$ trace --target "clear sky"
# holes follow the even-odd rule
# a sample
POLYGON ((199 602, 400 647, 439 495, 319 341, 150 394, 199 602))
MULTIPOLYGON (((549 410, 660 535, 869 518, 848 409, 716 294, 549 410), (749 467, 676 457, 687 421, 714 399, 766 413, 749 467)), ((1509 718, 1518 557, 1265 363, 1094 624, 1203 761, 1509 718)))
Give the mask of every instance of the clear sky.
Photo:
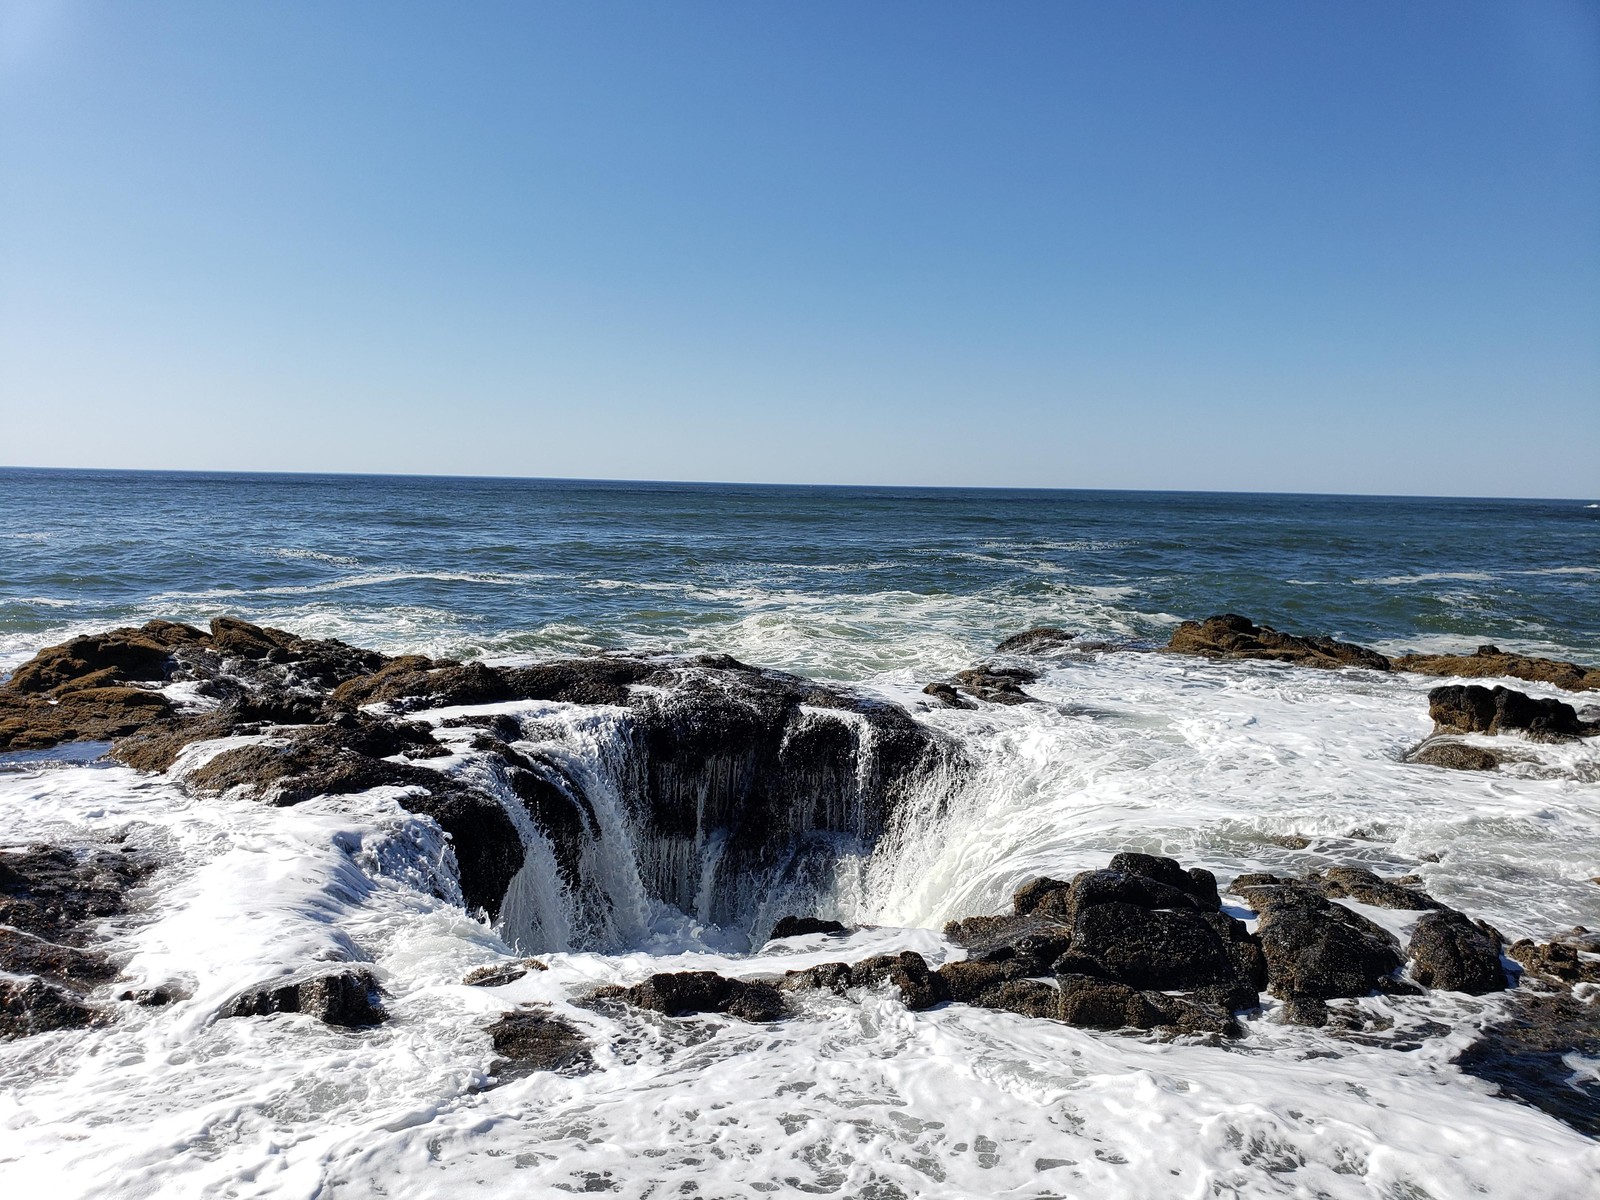
POLYGON ((1175 0, 1171 3, 889 0, 436 3, 6 2, 0 5, 0 464, 362 471, 669 479, 1579 496, 1600 494, 1600 4, 1593 0, 1175 0))

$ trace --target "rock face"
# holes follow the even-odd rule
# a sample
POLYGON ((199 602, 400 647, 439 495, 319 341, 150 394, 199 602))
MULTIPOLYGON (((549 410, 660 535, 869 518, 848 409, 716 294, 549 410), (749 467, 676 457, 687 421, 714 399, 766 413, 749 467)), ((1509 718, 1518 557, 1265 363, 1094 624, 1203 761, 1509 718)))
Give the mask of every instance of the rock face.
POLYGON ((1322 668, 1359 667, 1383 671, 1390 670, 1390 660, 1377 652, 1361 646, 1321 637, 1305 637, 1284 633, 1235 614, 1220 614, 1200 622, 1186 621, 1174 631, 1166 649, 1170 652, 1220 658, 1277 661, 1322 668))
POLYGON ((1498 734, 1509 731, 1521 731, 1538 737, 1565 738, 1584 736, 1595 731, 1580 721, 1573 706, 1554 699, 1536 699, 1503 686, 1488 688, 1477 685, 1446 685, 1431 690, 1428 695, 1431 716, 1438 732, 1498 734))
POLYGON ((116 966, 92 944, 98 922, 127 911, 127 893, 150 873, 153 864, 125 848, 114 850, 78 850, 40 845, 0 854, 0 970, 15 978, 0 980, 0 1037, 12 1038, 59 1029, 80 1028, 109 1021, 111 1012, 88 999, 88 990, 116 978, 116 966))
POLYGON ((603 987, 592 993, 595 999, 616 999, 636 1007, 675 1016, 709 1013, 723 1014, 754 1022, 766 1022, 780 1019, 787 1011, 781 993, 772 984, 727 978, 707 970, 671 973, 659 973, 632 987, 603 987))
POLYGON ((269 981, 248 989, 225 1004, 219 1015, 223 1017, 263 1016, 278 1013, 303 1013, 335 1026, 358 1027, 376 1025, 387 1019, 377 981, 367 968, 346 966, 335 968, 315 968, 281 979, 269 981))
POLYGON ((1492 645, 1482 645, 1471 655, 1403 655, 1392 660, 1396 669, 1427 675, 1464 678, 1511 678, 1548 683, 1569 691, 1600 691, 1600 669, 1557 660, 1506 653, 1492 645))
POLYGON ((500 1074, 521 1074, 533 1071, 548 1071, 566 1074, 583 1074, 595 1068, 588 1040, 578 1028, 543 1006, 526 1006, 506 1014, 487 1027, 494 1051, 504 1062, 500 1074))

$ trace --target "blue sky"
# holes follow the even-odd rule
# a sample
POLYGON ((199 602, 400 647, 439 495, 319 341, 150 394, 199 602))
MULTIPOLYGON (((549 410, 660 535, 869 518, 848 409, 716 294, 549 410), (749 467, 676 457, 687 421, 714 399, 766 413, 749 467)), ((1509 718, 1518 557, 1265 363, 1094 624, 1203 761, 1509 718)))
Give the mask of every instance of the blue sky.
POLYGON ((16 465, 366 471, 768 481, 1587 496, 1600 493, 1600 5, 1591 0, 1088 3, 799 2, 118 4, 10 0, 0 11, 0 462, 16 465))

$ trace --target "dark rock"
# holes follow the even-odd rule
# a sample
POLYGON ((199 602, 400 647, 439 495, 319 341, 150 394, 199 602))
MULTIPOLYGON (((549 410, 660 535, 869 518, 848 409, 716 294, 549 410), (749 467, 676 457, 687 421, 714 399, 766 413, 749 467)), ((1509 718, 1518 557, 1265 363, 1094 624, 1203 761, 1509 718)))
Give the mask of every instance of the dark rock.
POLYGON ((1281 998, 1307 997, 1323 999, 1368 995, 1403 965, 1398 943, 1387 931, 1305 885, 1286 885, 1250 887, 1249 900, 1262 913, 1256 935, 1266 959, 1268 991, 1281 998))
POLYGON ((851 985, 851 965, 843 962, 828 962, 801 970, 787 972, 779 987, 782 991, 811 990, 826 990, 842 995, 851 985))
POLYGON ((44 976, 59 982, 100 983, 115 977, 117 969, 103 954, 50 941, 16 929, 0 927, 0 969, 11 974, 44 976))
POLYGON ((1446 909, 1426 915, 1416 924, 1407 953, 1413 964, 1413 977, 1424 987, 1475 994, 1504 990, 1507 981, 1500 960, 1500 940, 1458 911, 1446 909))
POLYGON ((642 983, 629 987, 610 987, 598 989, 593 995, 598 999, 620 999, 633 1006, 675 1016, 703 1013, 720 1013, 755 1022, 767 1022, 781 1018, 787 1011, 781 993, 771 984, 730 979, 707 970, 654 974, 642 983))
POLYGON ((150 988, 123 991, 117 996, 118 1000, 133 1003, 143 1007, 162 1007, 190 997, 190 991, 174 983, 169 983, 150 988))
POLYGON ((0 924, 66 946, 81 945, 91 936, 94 922, 126 912, 127 894, 153 870, 153 862, 129 850, 78 850, 36 844, 24 850, 0 852, 0 924))
POLYGON ((1038 679, 1037 673, 1023 668, 983 665, 959 672, 954 677, 956 690, 981 701, 1005 705, 1013 705, 1036 702, 1036 698, 1023 691, 1021 685, 1038 679))
POLYGON ((110 756, 126 765, 142 771, 163 772, 171 767, 185 748, 193 743, 227 736, 237 731, 236 714, 220 712, 158 719, 150 722, 128 735, 121 738, 113 745, 110 756))
POLYGON ((1581 982, 1600 983, 1600 959, 1581 957, 1578 946, 1567 942, 1555 941, 1539 943, 1529 939, 1522 939, 1512 944, 1507 951, 1507 955, 1530 973, 1543 979, 1565 985, 1581 982))
POLYGON ((1283 633, 1267 626, 1258 626, 1247 618, 1232 613, 1209 617, 1203 622, 1186 621, 1175 630, 1166 649, 1171 652, 1220 658, 1276 661, 1321 668, 1360 667, 1383 671, 1390 670, 1390 661, 1385 656, 1367 648, 1322 637, 1304 637, 1283 633))
POLYGON ((1436 723, 1436 731, 1495 734, 1510 731, 1521 731, 1531 735, 1562 738, 1583 736, 1592 730, 1579 721, 1573 705, 1553 699, 1536 699, 1500 685, 1492 689, 1470 684, 1440 686, 1429 691, 1430 715, 1436 723))
POLYGON ((1357 867, 1333 867, 1308 875, 1307 882, 1331 899, 1348 899, 1378 907, 1407 910, 1441 909, 1446 907, 1418 889, 1384 880, 1368 869, 1357 867))
POLYGON ((526 959, 509 963, 490 964, 473 969, 463 979, 463 985, 479 987, 500 987, 515 982, 527 975, 531 971, 544 971, 548 969, 546 964, 536 959, 526 959))
POLYGON ((1060 978, 1059 1016, 1064 1022, 1078 1027, 1111 1031, 1129 1028, 1152 1029, 1162 1022, 1162 1013, 1141 990, 1119 982, 1083 975, 1067 974, 1060 978))
POLYGON ((1480 771, 1497 769, 1501 761, 1500 756, 1493 751, 1444 738, 1430 738, 1422 743, 1406 756, 1406 762, 1449 769, 1480 771))
POLYGON ((57 1030, 86 1028, 103 1023, 108 1019, 104 1011, 89 1004, 82 996, 67 988, 37 977, 11 979, 0 978, 0 1039, 15 1039, 57 1030))
POLYGON ((1282 1010, 1284 1022, 1288 1024, 1315 1027, 1321 1027, 1329 1023, 1331 1011, 1325 1000, 1316 997, 1300 995, 1292 995, 1285 999, 1282 1010))
POLYGON ((847 927, 838 921, 812 917, 792 916, 781 917, 774 925, 769 940, 776 940, 819 933, 833 935, 840 935, 848 932, 847 927))
POLYGON ((1211 985, 1231 986, 1241 982, 1238 961, 1229 951, 1230 942, 1253 947, 1243 923, 1220 913, 1147 909, 1123 902, 1092 905, 1075 914, 1069 951, 1052 965, 1058 974, 1088 974, 1111 979, 1145 990, 1186 990, 1211 985))
POLYGON ((893 983, 900 992, 908 1009, 918 1011, 929 1008, 950 998, 944 978, 931 970, 921 955, 910 950, 899 954, 873 957, 852 965, 850 978, 851 986, 873 986, 886 979, 893 983))
POLYGON ((928 683, 921 691, 930 696, 939 701, 943 707, 958 709, 972 709, 978 707, 975 703, 962 697, 953 685, 942 682, 928 683))
POLYGON ((313 969, 257 985, 236 996, 225 1004, 219 1015, 223 1017, 263 1016, 278 1013, 299 1013, 315 1017, 327 1024, 346 1027, 364 1027, 378 1024, 387 1019, 377 982, 370 970, 355 967, 313 969))
POLYGON ((1038 980, 1022 978, 997 983, 985 990, 970 1002, 979 1006, 1009 1012, 1028 1017, 1058 1019, 1062 1016, 1062 994, 1053 984, 1038 980))
POLYGON ((996 648, 997 653, 1028 654, 1039 654, 1058 649, 1075 639, 1077 635, 1057 627, 1044 626, 1034 628, 1006 638, 996 648))
POLYGON ((1174 859, 1139 853, 1125 852, 1114 855, 1109 864, 1111 870, 1149 879, 1190 895, 1203 907, 1215 910, 1221 908, 1215 876, 1202 868, 1183 869, 1174 859))
POLYGON ((937 972, 950 999, 968 1003, 978 1003, 980 997, 1002 983, 1025 977, 1028 973, 1016 959, 995 962, 970 959, 944 963, 937 972))
POLYGON ((1463 678, 1516 678, 1528 681, 1549 683, 1568 691, 1585 691, 1600 690, 1600 668, 1590 668, 1569 662, 1500 652, 1495 646, 1481 646, 1474 655, 1435 655, 1417 654, 1401 656, 1392 660, 1395 669, 1428 675, 1463 678))
POLYGON ((550 1071, 565 1074, 583 1074, 595 1068, 589 1041, 580 1029, 543 1006, 526 1006, 506 1014, 487 1027, 495 1053, 507 1061, 511 1071, 501 1068, 501 1074, 534 1071, 550 1071))
POLYGON ((107 686, 65 691, 57 699, 0 688, 0 751, 42 749, 64 742, 113 739, 129 734, 151 721, 170 715, 171 705, 161 694, 135 687, 107 686))
POLYGON ((1539 1109, 1590 1137, 1600 1137, 1600 1083, 1591 1074, 1574 1071, 1570 1060, 1575 1056, 1592 1060, 1600 1057, 1600 1005, 1578 1002, 1569 996, 1528 993, 1520 990, 1511 995, 1508 1015, 1483 1029, 1477 1040, 1453 1060, 1462 1071, 1497 1085, 1503 1095, 1539 1109))
POLYGON ((1051 973, 1052 964, 1071 947, 1072 927, 1061 922, 1033 916, 998 915, 971 917, 948 923, 943 932, 948 939, 968 950, 970 960, 992 962, 1011 962, 1023 975, 1046 975, 1051 973))
POLYGON ((56 694, 73 689, 106 687, 134 682, 159 682, 170 678, 176 668, 171 654, 178 645, 203 639, 203 635, 193 627, 155 620, 138 629, 121 627, 104 633, 81 636, 59 645, 44 648, 18 668, 4 687, 19 693, 56 694))
MULTIPOLYGON (((1017 890, 1013 896, 1013 910, 1016 915, 1028 915, 1033 913, 1054 894, 1067 891, 1071 886, 1069 882, 1047 877, 1041 877, 1030 882, 1017 890)), ((1069 913, 1070 909, 1063 908, 1063 914, 1069 913)))

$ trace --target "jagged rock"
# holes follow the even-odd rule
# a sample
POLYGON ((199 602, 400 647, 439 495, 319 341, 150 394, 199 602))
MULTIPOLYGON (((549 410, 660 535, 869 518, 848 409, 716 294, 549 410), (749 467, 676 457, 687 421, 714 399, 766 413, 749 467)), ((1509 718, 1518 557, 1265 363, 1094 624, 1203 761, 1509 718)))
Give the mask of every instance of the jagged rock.
POLYGON ((531 971, 548 971, 546 964, 537 959, 524 959, 516 962, 485 965, 471 970, 462 981, 464 985, 480 987, 498 987, 507 985, 521 979, 531 971))
POLYGON ((205 635, 190 626, 154 620, 139 629, 123 627, 102 633, 77 637, 59 645, 44 648, 17 669, 5 686, 7 690, 27 694, 58 695, 66 691, 108 687, 135 682, 165 681, 176 671, 171 653, 177 646, 201 640, 205 635))
POLYGON ((1430 738, 1422 743, 1406 756, 1406 762, 1450 769, 1480 771, 1497 769, 1501 762, 1500 756, 1494 751, 1445 738, 1430 738))
POLYGON ((589 1042, 580 1029, 543 1006, 526 1006, 505 1014, 487 1027, 494 1051, 509 1063, 510 1073, 533 1071, 549 1071, 566 1074, 581 1074, 595 1069, 589 1042))
POLYGON ((1445 685, 1429 691, 1430 715, 1436 724, 1436 731, 1495 734, 1515 730, 1538 736, 1561 738, 1584 736, 1593 730, 1579 720, 1573 706, 1557 700, 1532 698, 1521 692, 1498 685, 1492 689, 1476 685, 1445 685))
POLYGON ((787 972, 783 980, 777 985, 781 991, 826 990, 841 995, 851 987, 851 965, 843 962, 828 962, 800 970, 787 972))
POLYGON ((1038 654, 1061 648, 1075 639, 1077 635, 1057 627, 1040 626, 1006 638, 995 648, 998 653, 1023 654, 1038 654))
POLYGON ((363 1027, 378 1024, 387 1019, 376 978, 368 968, 347 967, 315 968, 287 977, 265 982, 240 993, 224 1005, 219 1015, 223 1017, 263 1016, 278 1013, 299 1013, 315 1017, 327 1024, 346 1027, 363 1027))
POLYGON ((126 912, 127 894, 155 868, 146 857, 125 847, 117 850, 91 849, 78 852, 62 847, 35 845, 21 851, 0 851, 0 924, 65 946, 82 945, 90 935, 93 922, 126 912))
POLYGON ((1473 655, 1444 655, 1412 654, 1392 659, 1395 669, 1428 675, 1463 678, 1516 678, 1528 681, 1549 683, 1568 691, 1585 691, 1600 690, 1600 668, 1585 667, 1575 663, 1503 652, 1493 645, 1483 645, 1473 655))
POLYGON ((999 961, 968 960, 951 961, 942 965, 937 972, 950 999, 968 1003, 979 1003, 979 998, 1003 983, 1026 977, 1029 973, 1024 964, 1015 959, 999 961))
POLYGON ((1582 982, 1600 983, 1600 959, 1581 957, 1578 945, 1562 941, 1536 942, 1530 939, 1521 939, 1511 945, 1507 951, 1508 956, 1530 973, 1546 980, 1566 985, 1582 982))
POLYGON ((108 1015, 73 990, 37 977, 0 979, 0 1039, 15 1039, 57 1030, 85 1028, 106 1022, 108 1015))
POLYGON ((782 1018, 787 1010, 780 992, 772 984, 727 978, 710 971, 687 971, 672 973, 659 973, 632 987, 603 987, 593 993, 594 999, 619 999, 633 1006, 675 1016, 703 1013, 719 1013, 754 1022, 767 1022, 782 1018))
POLYGON ((1017 890, 1013 896, 1013 912, 1020 916, 1033 914, 1042 904, 1050 902, 1049 898, 1058 893, 1067 891, 1071 886, 1070 882, 1048 877, 1041 877, 1030 882, 1017 890))
POLYGON ((1058 1018, 1074 1026, 1101 1030, 1136 1029, 1162 1029, 1176 1034, 1215 1033, 1236 1037, 1241 1031, 1228 1008, 1222 1005, 1135 988, 1123 983, 1085 975, 1066 974, 1059 977, 1058 1018))
POLYGON ((1418 983, 1425 987, 1476 994, 1502 990, 1507 983, 1500 961, 1500 938, 1456 910, 1446 909, 1426 914, 1415 926, 1407 954, 1413 964, 1413 974, 1418 983))
POLYGON ((1321 668, 1360 667, 1383 671, 1390 670, 1390 660, 1372 649, 1323 637, 1304 637, 1284 633, 1235 614, 1220 614, 1200 622, 1186 621, 1175 630, 1166 649, 1171 652, 1221 658, 1269 660, 1321 668))
POLYGON ((1256 933, 1266 961, 1268 991, 1283 999, 1306 997, 1318 999, 1368 995, 1403 965, 1397 940, 1385 930, 1304 884, 1277 884, 1248 887, 1246 896, 1262 915, 1256 933))
POLYGON ((914 1011, 923 1010, 950 998, 943 978, 931 970, 922 956, 912 950, 897 954, 872 957, 851 966, 851 986, 871 986, 887 979, 899 989, 906 1007, 914 1011))
MULTIPOLYGON (((1112 979, 1145 990, 1190 990, 1207 986, 1259 988, 1261 981, 1260 953, 1242 923, 1222 913, 1147 909, 1119 902, 1089 905, 1075 915, 1070 950, 1052 965, 1057 974, 1083 974, 1112 979)), ((1247 1003, 1254 1003, 1253 989, 1247 1003)))
POLYGON ((1600 1082, 1590 1073, 1573 1070, 1572 1058, 1600 1059, 1600 1004, 1580 1002, 1569 996, 1530 993, 1520 989, 1510 995, 1507 1015, 1484 1028, 1475 1042, 1455 1058, 1455 1065, 1466 1073, 1496 1084, 1504 1095, 1537 1108, 1592 1137, 1600 1136, 1600 1082))
POLYGON ((1306 881, 1330 899, 1350 899, 1373 906, 1406 910, 1443 909, 1444 905, 1416 888, 1384 880, 1368 869, 1347 866, 1330 868, 1309 874, 1306 881))
POLYGON ((969 1002, 982 1007, 1038 1018, 1059 1019, 1062 1015, 1062 993, 1050 983, 1034 979, 1020 978, 994 984, 969 1002))
POLYGON ((773 926, 769 941, 819 933, 833 935, 840 935, 848 932, 847 927, 838 921, 833 920, 790 915, 780 918, 773 926))
POLYGON ((1021 685, 1038 679, 1037 673, 1020 667, 1002 667, 987 664, 958 672, 954 677, 956 690, 980 701, 1005 705, 1013 705, 1036 702, 1036 698, 1023 691, 1021 685))

